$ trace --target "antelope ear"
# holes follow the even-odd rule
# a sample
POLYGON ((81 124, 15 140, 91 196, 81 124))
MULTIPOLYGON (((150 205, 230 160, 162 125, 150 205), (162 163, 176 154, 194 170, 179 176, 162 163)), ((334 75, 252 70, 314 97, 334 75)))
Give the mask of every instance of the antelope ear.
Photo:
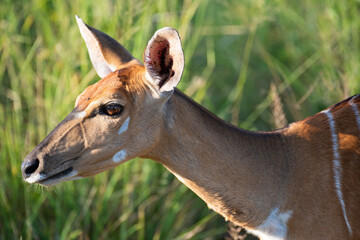
POLYGON ((104 33, 87 25, 83 22, 81 18, 76 15, 76 20, 82 36, 86 44, 90 57, 92 64, 96 71, 98 75, 102 78, 106 76, 110 73, 123 67, 133 61, 139 63, 124 47, 115 40, 110 37, 104 33))
POLYGON ((169 27, 165 27, 155 32, 154 36, 150 40, 148 43, 144 53, 144 62, 148 77, 155 83, 158 88, 159 92, 165 92, 172 91, 180 81, 183 72, 184 66, 184 57, 181 45, 181 41, 178 32, 174 29, 169 27))

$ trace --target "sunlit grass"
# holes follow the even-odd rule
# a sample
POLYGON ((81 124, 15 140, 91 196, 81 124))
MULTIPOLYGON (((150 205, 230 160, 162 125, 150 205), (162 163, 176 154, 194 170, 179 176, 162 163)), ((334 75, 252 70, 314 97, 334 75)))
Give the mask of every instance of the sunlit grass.
POLYGON ((282 102, 287 120, 291 122, 309 116, 346 97, 360 92, 359 65, 360 60, 359 39, 360 26, 359 1, 300 1, 233 0, 223 1, 198 0, 170 1, 161 0, 139 1, 51 1, 47 0, 27 1, 17 1, 3 0, 0 11, 0 107, 0 239, 113 239, 219 239, 226 230, 226 225, 220 216, 210 211, 204 203, 161 166, 149 160, 137 159, 93 178, 66 183, 50 189, 27 185, 22 181, 20 167, 22 159, 72 110, 76 97, 85 87, 99 79, 92 67, 73 15, 78 14, 84 21, 118 39, 136 58, 140 59, 147 42, 157 29, 168 25, 178 29, 182 38, 186 62, 184 75, 178 87, 221 117, 247 129, 269 130, 276 127, 271 119, 273 112, 271 105, 274 100, 269 87, 273 83, 282 102))

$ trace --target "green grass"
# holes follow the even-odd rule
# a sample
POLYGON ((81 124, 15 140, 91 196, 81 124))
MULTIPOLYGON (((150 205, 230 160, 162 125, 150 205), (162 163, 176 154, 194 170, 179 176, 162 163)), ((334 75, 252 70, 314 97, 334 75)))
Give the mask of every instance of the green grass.
POLYGON ((226 230, 226 224, 220 216, 209 210, 203 202, 161 166, 149 160, 137 159, 90 179, 64 183, 54 188, 48 189, 28 185, 22 181, 20 169, 21 161, 72 109, 77 95, 87 86, 99 79, 92 67, 73 15, 78 14, 84 21, 118 39, 137 59, 142 59, 142 53, 148 41, 156 29, 166 26, 178 28, 182 39, 186 62, 180 89, 221 117, 243 128, 254 130, 267 130, 279 127, 275 120, 281 115, 289 122, 303 119, 348 96, 360 92, 360 38, 360 2, 351 0, 341 1, 230 0, 226 1, 196 0, 171 1, 161 0, 136 1, 132 0, 102 1, 100 5, 90 1, 53 1, 47 0, 25 1, 2 0, 0 13, 0 239, 219 239, 226 230))

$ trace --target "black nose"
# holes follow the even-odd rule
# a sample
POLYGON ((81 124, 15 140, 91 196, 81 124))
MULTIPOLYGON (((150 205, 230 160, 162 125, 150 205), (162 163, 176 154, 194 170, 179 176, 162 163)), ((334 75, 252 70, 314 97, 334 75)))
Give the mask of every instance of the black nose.
POLYGON ((25 179, 27 178, 38 169, 39 165, 39 161, 36 157, 36 159, 28 160, 30 159, 25 159, 23 163, 21 168, 23 177, 25 179))

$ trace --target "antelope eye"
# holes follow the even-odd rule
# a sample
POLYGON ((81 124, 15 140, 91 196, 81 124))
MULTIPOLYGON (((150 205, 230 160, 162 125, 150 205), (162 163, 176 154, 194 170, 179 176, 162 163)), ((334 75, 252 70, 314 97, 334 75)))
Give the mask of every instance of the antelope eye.
POLYGON ((106 115, 113 116, 119 115, 121 114, 123 110, 123 106, 122 106, 119 104, 113 103, 109 103, 111 104, 108 104, 103 107, 103 111, 106 115))

